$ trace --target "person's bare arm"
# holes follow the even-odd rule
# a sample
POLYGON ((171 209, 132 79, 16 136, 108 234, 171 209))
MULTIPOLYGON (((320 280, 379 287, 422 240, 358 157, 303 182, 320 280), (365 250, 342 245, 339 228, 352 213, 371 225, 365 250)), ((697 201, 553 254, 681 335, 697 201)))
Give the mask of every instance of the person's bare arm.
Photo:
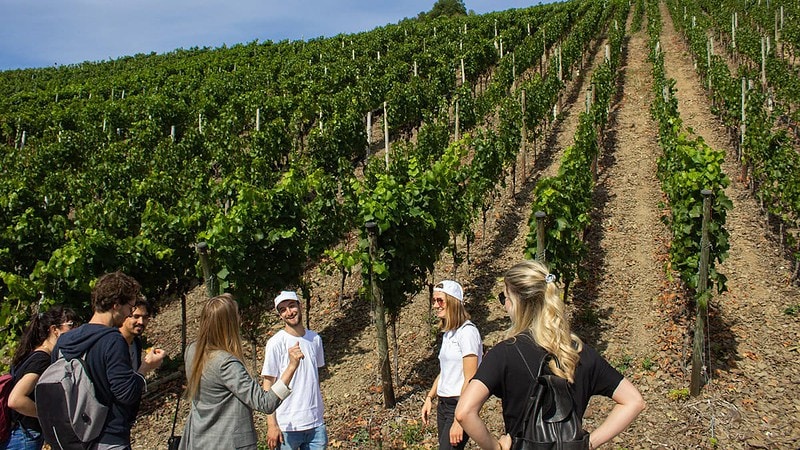
POLYGON ((616 436, 626 428, 638 415, 646 406, 645 402, 637 388, 627 379, 623 379, 618 386, 613 394, 612 399, 617 403, 603 423, 590 434, 590 448, 594 449, 607 442, 616 436))
POLYGON ((470 436, 481 449, 486 450, 506 450, 510 448, 511 440, 509 436, 505 435, 499 440, 492 435, 485 424, 480 417, 479 413, 483 405, 489 397, 490 393, 487 387, 481 381, 475 380, 471 380, 461 395, 455 411, 455 418, 462 426, 464 431, 470 436))
POLYGON ((33 391, 40 376, 34 373, 27 373, 17 381, 9 395, 8 402, 8 406, 12 409, 21 414, 30 417, 38 417, 37 409, 34 401, 28 395, 33 391))
MULTIPOLYGON (((478 359, 477 355, 468 355, 463 357, 462 362, 462 368, 464 377, 464 381, 461 390, 462 395, 470 381, 477 371, 478 365, 478 359)), ((462 427, 457 420, 454 420, 449 431, 451 445, 456 446, 460 443, 463 437, 463 432, 462 427)))
MULTIPOLYGON (((274 449, 279 447, 282 442, 282 433, 278 424, 275 412, 267 415, 267 441, 268 449, 274 449)), ((262 386, 264 390, 270 390, 276 379, 274 376, 262 376, 262 386)))
POLYGON ((432 410, 432 401, 436 394, 438 388, 438 384, 440 376, 438 374, 434 381, 432 386, 427 394, 422 407, 421 412, 421 418, 424 425, 428 425, 430 414, 432 410))

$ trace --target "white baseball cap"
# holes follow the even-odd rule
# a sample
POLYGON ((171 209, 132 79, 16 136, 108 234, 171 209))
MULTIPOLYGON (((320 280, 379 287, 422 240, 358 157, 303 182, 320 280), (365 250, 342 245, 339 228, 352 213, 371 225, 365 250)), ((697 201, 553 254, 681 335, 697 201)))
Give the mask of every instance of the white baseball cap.
POLYGON ((450 280, 443 280, 434 286, 433 292, 442 292, 455 298, 461 303, 463 304, 464 300, 463 288, 458 282, 450 280))
POLYGON ((288 300, 300 301, 295 291, 282 291, 274 300, 274 305, 277 311, 279 303, 288 300))

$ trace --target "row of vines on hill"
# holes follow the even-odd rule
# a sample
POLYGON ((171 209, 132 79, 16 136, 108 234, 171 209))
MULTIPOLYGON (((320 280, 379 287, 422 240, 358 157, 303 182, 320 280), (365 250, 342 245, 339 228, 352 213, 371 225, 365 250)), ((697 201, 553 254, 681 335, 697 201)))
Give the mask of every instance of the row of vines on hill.
MULTIPOLYGON (((368 33, 302 42, 254 43, 221 50, 195 49, 162 56, 139 56, 106 63, 4 73, 0 80, 0 133, 3 143, 0 185, 0 273, 2 279, 4 343, 11 343, 31 304, 61 302, 85 307, 90 281, 105 270, 123 269, 137 277, 152 296, 183 289, 195 276, 194 242, 207 240, 224 289, 234 291, 243 303, 262 300, 271 292, 299 282, 303 271, 348 231, 379 215, 370 209, 393 204, 380 201, 378 185, 431 182, 430 161, 444 174, 460 161, 467 144, 447 145, 451 104, 458 100, 463 112, 471 102, 478 118, 494 108, 519 71, 542 63, 547 52, 587 15, 596 21, 601 8, 585 1, 489 15, 436 21, 428 25, 408 21, 368 33), (420 124, 417 146, 425 157, 397 158, 388 169, 375 161, 365 162, 364 179, 355 180, 353 167, 367 147, 364 111, 377 111, 387 101, 387 128, 396 135, 420 124), (497 65, 489 86, 486 74, 491 65, 497 65)), ((510 153, 512 126, 499 138, 490 133, 476 140, 474 163, 491 176, 495 161, 508 161, 477 150, 482 146, 510 153)), ((430 222, 427 200, 407 201, 390 187, 388 196, 401 200, 401 208, 385 213, 401 227, 415 215, 430 222)), ((453 213, 451 230, 461 232, 466 222, 453 213)), ((478 192, 490 190, 489 176, 474 184, 478 192)), ((426 266, 428 256, 423 254, 415 264, 426 266)), ((583 41, 594 31, 584 24, 583 41)), ((507 105, 502 111, 520 111, 507 105)))
POLYGON ((710 358, 705 339, 708 305, 713 285, 720 292, 726 289, 726 278, 714 267, 726 259, 729 247, 728 233, 725 227, 727 212, 733 206, 723 190, 729 185, 729 180, 722 170, 725 154, 708 146, 700 135, 693 139, 684 133, 675 90, 675 80, 667 78, 659 38, 663 26, 656 1, 650 0, 648 4, 648 27, 650 50, 649 59, 653 65, 654 100, 651 106, 651 115, 659 124, 659 141, 664 154, 659 158, 657 173, 669 202, 670 212, 669 221, 672 237, 669 251, 672 268, 678 271, 682 279, 695 296, 695 313, 690 390, 691 395, 698 396, 707 377, 710 358))
MULTIPOLYGON (((670 214, 669 223, 672 234, 670 249, 670 260, 673 268, 679 272, 683 281, 694 290, 700 285, 698 268, 700 263, 703 213, 703 198, 701 191, 709 189, 712 193, 712 209, 709 227, 709 286, 716 285, 719 291, 725 290, 726 277, 715 270, 715 265, 725 260, 729 248, 728 235, 725 225, 727 211, 733 206, 724 191, 730 182, 722 169, 724 152, 712 148, 699 136, 691 139, 684 131, 678 108, 674 79, 667 79, 664 67, 664 57, 659 40, 662 25, 656 2, 648 1, 648 31, 650 38, 650 59, 653 65, 654 99, 650 113, 659 125, 659 139, 663 152, 658 161, 658 176, 662 184, 662 189, 669 200, 670 214)), ((704 296, 699 302, 706 301, 704 296)))
POLYGON ((723 2, 722 6, 708 2, 674 2, 669 3, 677 26, 682 30, 692 49, 698 72, 708 87, 714 111, 728 128, 730 136, 737 141, 743 179, 747 180, 769 218, 778 222, 780 238, 786 238, 786 246, 792 252, 795 262, 793 280, 800 280, 800 241, 796 232, 800 225, 800 155, 797 150, 799 138, 788 131, 797 128, 800 108, 800 75, 798 66, 779 53, 777 42, 766 48, 766 37, 773 34, 763 28, 767 17, 779 17, 782 9, 791 23, 782 28, 778 19, 775 32, 791 50, 792 56, 798 47, 792 30, 797 30, 796 18, 800 8, 797 2, 774 3, 772 7, 752 4, 745 8, 738 2, 723 2), (718 43, 717 48, 723 49, 731 59, 739 61, 734 74, 725 59, 711 50, 710 41, 715 36, 718 43), (733 23, 721 24, 722 17, 733 18, 733 23), (765 47, 761 52, 762 40, 765 47))
POLYGON ((531 257, 541 253, 554 272, 564 284, 566 297, 571 282, 578 276, 580 264, 588 251, 582 235, 588 226, 597 169, 597 162, 602 146, 602 137, 608 121, 609 106, 615 91, 623 40, 625 36, 625 25, 629 12, 628 8, 619 8, 613 16, 613 25, 609 25, 608 35, 607 56, 604 62, 594 70, 591 80, 591 101, 586 111, 581 113, 573 145, 565 150, 557 176, 540 180, 535 189, 531 215, 529 220, 530 230, 527 240, 526 256, 531 257), (545 235, 544 249, 538 249, 536 211, 545 213, 545 235))

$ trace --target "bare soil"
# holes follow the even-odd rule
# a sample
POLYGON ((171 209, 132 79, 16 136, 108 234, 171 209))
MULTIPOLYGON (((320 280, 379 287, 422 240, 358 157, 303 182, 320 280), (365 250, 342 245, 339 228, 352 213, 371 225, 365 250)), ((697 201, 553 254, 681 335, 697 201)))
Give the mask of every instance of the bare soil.
MULTIPOLYGON (((680 112, 686 127, 729 155, 725 170, 734 181, 726 193, 735 205, 726 219, 731 241, 730 258, 718 269, 728 277, 728 292, 712 298, 709 309, 709 380, 698 398, 686 396, 691 368, 691 333, 694 309, 668 265, 669 232, 661 220, 667 212, 656 174, 656 161, 661 153, 657 140, 658 130, 648 114, 652 98, 652 79, 645 30, 633 34, 625 41, 620 79, 604 144, 591 227, 585 236, 590 247, 586 277, 575 284, 569 303, 574 329, 639 387, 649 408, 607 448, 714 448, 753 448, 800 449, 800 373, 797 369, 800 321, 783 310, 798 303, 800 289, 788 283, 791 266, 748 188, 734 178, 738 171, 731 144, 722 125, 714 118, 682 37, 676 33, 665 7, 661 9, 665 27, 660 42, 665 52, 667 75, 676 80, 680 112)), ((309 311, 310 327, 323 335, 328 369, 321 382, 332 448, 357 449, 390 448, 436 449, 435 426, 423 427, 418 419, 422 401, 438 369, 438 338, 430 316, 428 292, 421 292, 401 313, 397 327, 398 356, 392 363, 400 375, 394 387, 398 405, 392 410, 384 409, 369 303, 359 296, 360 279, 347 279, 343 306, 338 305, 339 276, 314 269, 307 275, 314 287, 309 311)), ((563 150, 571 144, 591 72, 602 59, 604 39, 596 41, 589 63, 568 87, 560 120, 555 122, 525 180, 517 180, 517 192, 512 193, 510 179, 490 212, 485 236, 480 235, 470 251, 471 264, 456 267, 446 251, 433 278, 456 277, 466 288, 468 309, 481 332, 487 349, 501 340, 509 322, 496 299, 501 273, 523 257, 532 193, 537 179, 556 174, 563 150)), ((135 449, 166 448, 176 403, 184 382, 178 362, 161 369, 145 398, 139 420, 133 430, 135 449)), ((268 303, 245 312, 248 364, 257 375, 265 342, 280 326, 268 303)), ((181 348, 180 300, 164 305, 147 330, 148 339, 177 358, 181 348)), ((614 404, 607 398, 592 399, 583 425, 590 430, 602 422, 614 404)), ((206 297, 200 288, 186 295, 189 341, 193 338, 199 307, 206 297)), ((482 411, 491 430, 501 432, 500 403, 492 398, 482 411)), ((189 407, 183 401, 179 409, 176 432, 180 434, 189 407)), ((265 435, 265 416, 255 413, 261 434, 265 435)))

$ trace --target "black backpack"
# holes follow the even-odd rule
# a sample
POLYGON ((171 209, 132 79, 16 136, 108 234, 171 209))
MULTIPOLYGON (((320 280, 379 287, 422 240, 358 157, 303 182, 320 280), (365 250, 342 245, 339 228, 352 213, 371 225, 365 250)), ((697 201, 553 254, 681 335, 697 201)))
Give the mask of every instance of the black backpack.
POLYGON ((520 355, 532 379, 527 406, 521 423, 516 426, 516 432, 512 434, 512 450, 546 450, 553 449, 576 450, 589 450, 589 434, 582 427, 582 418, 578 416, 571 391, 567 380, 548 373, 547 364, 553 356, 549 354, 545 354, 540 361, 536 377, 532 371, 519 348, 516 344, 515 348, 520 355))

